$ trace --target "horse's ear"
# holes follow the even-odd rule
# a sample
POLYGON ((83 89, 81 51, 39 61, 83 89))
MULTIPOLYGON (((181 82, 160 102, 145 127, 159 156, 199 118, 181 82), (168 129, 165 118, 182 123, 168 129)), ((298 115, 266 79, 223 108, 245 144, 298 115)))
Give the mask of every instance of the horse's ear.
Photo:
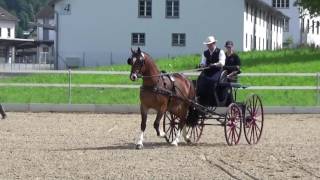
POLYGON ((141 50, 139 46, 137 52, 139 54, 141 54, 141 50))
POLYGON ((131 47, 131 53, 134 54, 134 51, 131 47))

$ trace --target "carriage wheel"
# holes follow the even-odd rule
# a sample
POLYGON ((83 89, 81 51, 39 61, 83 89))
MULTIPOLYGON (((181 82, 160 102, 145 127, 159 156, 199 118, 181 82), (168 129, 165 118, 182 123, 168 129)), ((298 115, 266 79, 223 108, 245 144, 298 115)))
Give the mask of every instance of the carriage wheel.
POLYGON ((248 143, 251 144, 257 144, 261 137, 262 132, 263 128, 264 116, 263 107, 261 99, 258 95, 252 94, 246 99, 245 108, 245 115, 243 120, 244 122, 244 127, 245 137, 248 143))
POLYGON ((198 120, 187 125, 186 123, 186 137, 184 137, 185 141, 188 143, 194 144, 198 142, 199 141, 203 131, 204 126, 205 116, 199 116, 198 120))
POLYGON ((165 138, 168 143, 172 143, 176 138, 179 127, 178 126, 180 122, 180 118, 175 115, 169 112, 165 112, 163 120, 163 129, 165 133, 165 138))
POLYGON ((242 127, 242 113, 241 109, 237 104, 233 103, 229 105, 226 114, 224 128, 225 133, 225 137, 228 145, 235 145, 239 143, 242 127))

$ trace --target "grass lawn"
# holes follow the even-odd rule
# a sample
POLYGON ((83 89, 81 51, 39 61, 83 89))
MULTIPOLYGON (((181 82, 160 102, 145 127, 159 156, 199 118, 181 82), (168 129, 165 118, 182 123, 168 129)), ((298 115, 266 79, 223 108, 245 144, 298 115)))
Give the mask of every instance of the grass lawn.
MULTIPOLYGON (((242 64, 242 72, 296 72, 311 73, 320 72, 320 50, 308 49, 292 50, 285 50, 269 52, 257 52, 239 53, 242 64)), ((126 89, 78 88, 72 88, 72 103, 79 104, 139 104, 138 93, 139 89, 126 89)), ((68 89, 64 88, 33 88, 11 87, 2 87, 0 90, 1 95, 0 98, 1 102, 14 103, 68 103, 68 89)), ((316 91, 306 90, 283 91, 277 90, 255 90, 254 93, 261 95, 265 105, 299 105, 303 106, 310 105, 316 105, 316 91)), ((317 79, 314 77, 240 77, 239 82, 246 85, 255 86, 317 86, 317 79)), ((74 74, 72 77, 72 84, 141 84, 141 79, 137 82, 133 82, 129 80, 128 75, 90 75, 74 74)), ((162 59, 155 62, 160 68, 169 72, 176 72, 193 69, 199 64, 200 55, 190 55, 188 56, 176 57, 168 59, 162 59)), ((68 74, 36 74, 34 75, 26 75, 0 79, 0 83, 68 83, 68 74)), ((100 67, 93 69, 87 68, 84 70, 117 71, 130 71, 128 64, 107 67, 100 67)), ((251 93, 251 91, 245 90, 240 90, 239 99, 243 100, 247 94, 251 93)))

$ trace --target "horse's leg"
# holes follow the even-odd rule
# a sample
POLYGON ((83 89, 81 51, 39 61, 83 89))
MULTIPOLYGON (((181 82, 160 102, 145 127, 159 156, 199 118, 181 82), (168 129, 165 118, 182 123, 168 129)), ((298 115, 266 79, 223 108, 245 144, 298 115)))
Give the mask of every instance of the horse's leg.
POLYGON ((177 133, 176 138, 171 144, 175 146, 178 146, 179 140, 180 142, 179 138, 180 138, 181 131, 184 127, 186 123, 187 112, 186 108, 182 108, 184 109, 182 113, 181 113, 182 115, 180 117, 180 121, 178 126, 178 130, 177 133))
POLYGON ((191 142, 190 138, 187 133, 187 127, 188 126, 184 125, 182 131, 182 135, 187 143, 190 143, 191 142))
POLYGON ((0 105, 0 113, 2 117, 2 119, 5 119, 7 116, 4 109, 3 108, 1 104, 0 105))
POLYGON ((137 144, 136 145, 136 149, 142 149, 143 147, 143 142, 144 132, 146 128, 147 116, 148 108, 144 107, 141 104, 140 108, 141 114, 141 132, 138 138, 137 144))
POLYGON ((157 135, 157 136, 161 137, 165 137, 165 134, 162 129, 162 132, 160 129, 159 123, 160 125, 160 121, 163 116, 164 112, 162 111, 158 111, 157 114, 156 118, 154 122, 154 128, 156 129, 157 135))

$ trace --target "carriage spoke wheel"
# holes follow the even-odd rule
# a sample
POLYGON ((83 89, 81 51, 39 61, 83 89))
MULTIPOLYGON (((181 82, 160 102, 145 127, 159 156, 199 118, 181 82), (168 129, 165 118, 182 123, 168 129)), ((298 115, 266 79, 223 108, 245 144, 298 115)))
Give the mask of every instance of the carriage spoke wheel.
POLYGON ((237 104, 233 103, 228 106, 226 114, 224 127, 225 135, 226 140, 228 145, 230 145, 230 146, 238 144, 240 139, 242 127, 242 113, 241 109, 237 104))
POLYGON ((180 121, 179 117, 169 112, 167 112, 164 114, 163 123, 163 127, 165 134, 165 138, 168 143, 172 143, 176 138, 179 127, 178 126, 180 122, 180 121))
POLYGON ((245 137, 248 143, 251 144, 257 144, 261 137, 262 131, 263 130, 264 116, 263 107, 261 99, 258 95, 252 94, 246 99, 245 108, 245 115, 243 120, 244 124, 244 129, 245 137))
POLYGON ((187 125, 186 126, 186 137, 184 137, 186 142, 192 144, 194 144, 198 142, 199 141, 203 131, 204 126, 205 116, 199 116, 198 120, 195 122, 191 123, 187 125))

